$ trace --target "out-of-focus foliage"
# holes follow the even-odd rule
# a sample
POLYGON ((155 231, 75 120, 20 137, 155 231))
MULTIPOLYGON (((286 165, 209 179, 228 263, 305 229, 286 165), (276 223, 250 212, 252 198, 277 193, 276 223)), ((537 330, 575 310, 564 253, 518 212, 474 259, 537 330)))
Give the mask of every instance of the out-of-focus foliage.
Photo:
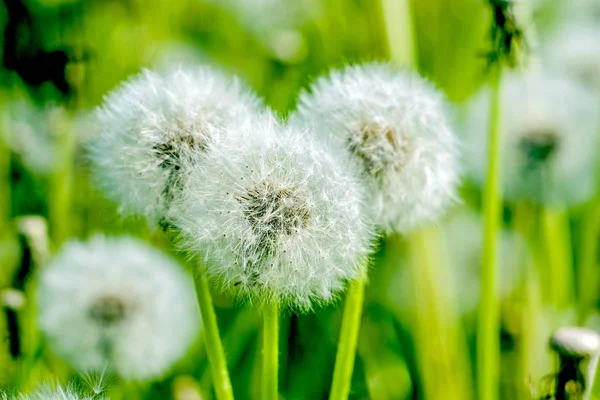
MULTIPOLYGON (((47 346, 36 327, 34 298, 35 272, 44 262, 30 255, 39 250, 25 232, 19 232, 17 219, 27 215, 41 215, 49 221, 49 232, 57 232, 57 224, 72 237, 85 238, 96 232, 135 235, 167 250, 170 240, 138 218, 120 219, 116 206, 90 185, 89 162, 82 145, 94 134, 86 116, 115 85, 144 68, 160 70, 178 64, 204 63, 241 76, 283 119, 294 110, 298 93, 328 69, 365 61, 386 60, 390 57, 382 4, 375 0, 6 0, 0 4, 0 26, 3 30, 2 65, 0 72, 0 371, 0 389, 33 388, 36 383, 73 380, 85 387, 106 383, 106 377, 84 376, 70 369, 47 346)), ((483 230, 479 218, 465 218, 468 228, 456 228, 456 219, 479 212, 481 192, 468 177, 460 190, 463 201, 452 214, 429 239, 392 237, 380 243, 372 262, 351 395, 352 399, 474 398, 475 326, 479 272, 479 243, 470 230, 483 230), (414 257, 415 253, 432 255, 426 260, 414 257)), ((539 227, 550 220, 538 204, 505 204, 503 223, 509 240, 502 236, 502 253, 510 253, 499 271, 506 279, 502 281, 502 348, 501 388, 503 399, 527 399, 553 390, 545 381, 555 366, 545 347, 549 333, 560 324, 582 323, 597 311, 598 254, 591 252, 592 274, 581 266, 588 254, 580 248, 587 229, 598 230, 598 221, 587 217, 582 206, 569 210, 563 226, 574 232, 572 236, 550 236, 574 251, 566 256, 576 272, 573 285, 586 293, 585 311, 573 307, 581 292, 558 312, 550 308, 552 294, 538 268, 549 251, 539 227)), ((411 5, 419 72, 438 86, 453 103, 452 115, 460 126, 466 111, 462 105, 486 83, 488 68, 489 32, 492 16, 485 0, 411 0, 411 5)), ((341 300, 312 314, 281 317, 280 370, 280 395, 286 399, 326 399, 330 387, 341 318, 341 300)), ((233 300, 215 293, 214 301, 237 399, 260 398, 260 319, 257 311, 238 306, 233 300)), ((162 380, 141 384, 109 379, 108 395, 118 399, 172 399, 213 398, 212 384, 202 339, 162 380)), ((540 61, 535 49, 568 18, 577 18, 570 0, 525 2, 523 14, 533 35, 528 45, 534 70, 540 61)), ((61 235, 52 233, 52 251, 60 246, 61 235)), ((598 25, 592 7, 585 17, 598 25)))

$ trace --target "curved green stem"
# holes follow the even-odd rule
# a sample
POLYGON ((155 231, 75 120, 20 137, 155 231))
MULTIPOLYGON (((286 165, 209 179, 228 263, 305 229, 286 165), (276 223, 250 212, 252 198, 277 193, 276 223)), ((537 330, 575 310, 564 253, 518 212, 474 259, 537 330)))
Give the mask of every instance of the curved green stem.
POLYGON ((494 66, 491 88, 490 119, 488 142, 488 162, 486 180, 483 197, 484 231, 483 258, 481 276, 481 300, 477 334, 477 362, 479 374, 477 381, 478 386, 479 400, 496 400, 498 396, 498 382, 500 355, 499 330, 499 303, 496 278, 496 238, 501 215, 500 164, 500 88, 501 66, 494 66))
POLYGON ((336 357, 333 380, 330 396, 330 400, 347 400, 350 389, 358 339, 360 328, 363 305, 365 283, 364 279, 360 279, 351 283, 346 299, 340 335, 336 357))
POLYGON ((267 400, 278 400, 278 380, 279 330, 279 309, 277 303, 265 305, 263 312, 263 354, 262 377, 262 399, 267 400))
POLYGON ((202 317, 204 328, 204 337, 215 390, 218 400, 233 400, 233 393, 228 371, 226 360, 219 332, 216 316, 214 310, 207 280, 202 269, 198 268, 197 276, 195 281, 197 297, 202 317))

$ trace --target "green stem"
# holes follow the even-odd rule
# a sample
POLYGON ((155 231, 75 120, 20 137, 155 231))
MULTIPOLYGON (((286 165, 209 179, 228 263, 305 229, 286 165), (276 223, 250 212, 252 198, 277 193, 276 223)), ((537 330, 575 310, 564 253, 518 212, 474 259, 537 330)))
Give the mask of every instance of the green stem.
POLYGON ((197 297, 203 321, 205 343, 212 374, 217 399, 222 400, 233 400, 233 393, 228 371, 226 360, 219 332, 217 321, 213 306, 208 283, 202 268, 198 268, 197 277, 195 281, 197 297))
POLYGON ((501 66, 494 66, 491 88, 490 119, 488 142, 488 162, 486 180, 483 197, 484 231, 483 256, 481 279, 481 297, 480 312, 478 321, 477 354, 477 362, 479 374, 477 381, 478 385, 479 400, 496 400, 498 396, 498 382, 500 355, 499 350, 499 303, 496 278, 496 238, 501 215, 500 160, 500 92, 501 66))
POLYGON ((580 262, 577 283, 579 298, 579 302, 580 322, 583 323, 593 309, 598 287, 596 283, 598 280, 597 264, 598 244, 598 229, 597 225, 598 217, 598 205, 600 200, 600 196, 596 196, 593 200, 586 205, 583 217, 581 223, 580 254, 580 262))
POLYGON ((70 124, 68 123, 66 113, 61 113, 59 126, 55 127, 56 131, 56 141, 54 146, 57 157, 50 179, 49 214, 49 222, 52 241, 57 248, 69 235, 71 208, 71 197, 73 153, 75 144, 75 139, 70 124))
POLYGON ((263 311, 263 338, 262 391, 262 400, 277 400, 279 396, 278 391, 278 374, 279 336, 279 310, 277 302, 271 304, 265 305, 263 311))
MULTIPOLYGON (((10 167, 11 153, 7 143, 10 139, 7 124, 0 124, 0 193, 3 193, 0 196, 0 233, 7 232, 10 224, 11 208, 11 169, 10 167)), ((0 104, 3 104, 3 97, 0 97, 0 104)))
POLYGON ((549 276, 544 280, 548 285, 546 293, 547 301, 551 304, 558 310, 563 310, 571 303, 573 296, 573 276, 572 255, 570 231, 568 215, 565 211, 547 208, 544 208, 542 212, 542 220, 545 243, 546 262, 547 262, 549 276))
POLYGON ((410 67, 416 67, 418 60, 417 46, 415 45, 412 15, 410 8, 410 0, 382 0, 382 6, 384 13, 384 18, 386 29, 390 58, 399 65, 410 67))
POLYGON ((346 298, 340 335, 336 357, 332 386, 330 396, 330 400, 347 400, 350 389, 355 359, 358 338, 360 329, 364 295, 365 282, 364 278, 351 282, 346 298))

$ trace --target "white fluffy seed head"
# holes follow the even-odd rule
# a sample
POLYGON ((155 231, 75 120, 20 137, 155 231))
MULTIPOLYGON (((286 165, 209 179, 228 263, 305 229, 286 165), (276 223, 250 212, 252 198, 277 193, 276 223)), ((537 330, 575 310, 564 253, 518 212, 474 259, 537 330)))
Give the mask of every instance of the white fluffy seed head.
POLYGON ((57 132, 63 130, 67 118, 65 109, 57 106, 51 106, 39 107, 25 100, 20 100, 8 104, 2 111, 0 126, 1 131, 0 139, 5 140, 10 149, 17 154, 24 166, 34 173, 46 175, 52 172, 56 165, 54 144, 57 132))
POLYGON ((366 179, 370 196, 370 206, 374 208, 376 222, 387 231, 405 232, 422 223, 436 220, 455 199, 455 192, 458 181, 457 144, 445 116, 445 105, 443 97, 434 87, 417 75, 388 64, 372 63, 332 71, 328 76, 320 78, 311 86, 310 91, 300 95, 297 113, 291 117, 291 123, 308 127, 316 133, 329 138, 333 145, 350 153, 366 179))
POLYGON ((105 398, 101 395, 97 395, 90 396, 82 394, 72 386, 66 386, 44 384, 39 386, 33 391, 27 394, 10 395, 5 393, 0 396, 1 400, 102 400, 105 398))
POLYGON ((161 376, 178 360, 185 354, 199 330, 199 316, 193 286, 190 278, 175 261, 161 252, 138 240, 131 238, 106 238, 97 235, 88 242, 69 242, 42 271, 37 292, 38 320, 40 328, 52 349, 79 371, 101 371, 108 366, 125 379, 144 380, 161 376))
POLYGON ((358 180, 333 153, 301 132, 280 126, 272 117, 265 116, 248 129, 238 133, 237 138, 221 142, 207 153, 202 154, 203 162, 195 162, 186 178, 181 197, 173 202, 170 213, 174 225, 181 229, 183 248, 194 253, 206 254, 206 273, 214 284, 254 304, 275 303, 298 311, 309 310, 313 305, 330 301, 345 285, 346 281, 364 276, 370 245, 371 232, 363 210, 363 190, 358 180))
MULTIPOLYGON (((504 197, 510 200, 527 200, 539 203, 567 206, 580 203, 590 198, 596 187, 595 172, 597 160, 600 105, 596 93, 569 79, 539 75, 526 74, 518 76, 507 76, 503 81, 501 89, 501 103, 502 111, 501 128, 502 180, 504 197)), ((471 174, 476 183, 483 186, 487 161, 487 140, 489 105, 489 92, 484 91, 471 103, 466 127, 467 161, 471 174)))
POLYGON ((579 80, 582 84, 591 85, 596 88, 600 93, 600 28, 593 25, 584 25, 573 23, 565 26, 545 42, 542 48, 542 54, 546 65, 549 69, 558 73, 564 76, 568 76, 579 80))
POLYGON ((123 215, 142 214, 153 224, 163 218, 170 200, 178 187, 178 177, 182 159, 188 157, 191 151, 206 149, 222 131, 224 126, 229 125, 239 128, 248 123, 251 118, 261 107, 260 101, 236 79, 232 79, 208 67, 180 68, 160 74, 146 70, 121 85, 106 97, 103 105, 96 113, 98 137, 89 144, 97 181, 111 199, 119 204, 123 215))

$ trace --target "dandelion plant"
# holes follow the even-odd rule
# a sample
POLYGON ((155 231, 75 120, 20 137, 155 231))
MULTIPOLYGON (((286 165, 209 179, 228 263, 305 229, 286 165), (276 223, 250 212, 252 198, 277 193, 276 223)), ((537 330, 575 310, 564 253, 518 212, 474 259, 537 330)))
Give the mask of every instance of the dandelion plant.
POLYGON ((41 274, 37 291, 38 319, 40 328, 52 349, 80 371, 101 371, 108 366, 125 379, 146 380, 161 376, 188 351, 199 330, 199 315, 191 279, 174 260, 146 244, 131 238, 106 238, 97 235, 88 242, 70 242, 50 261, 41 274))

